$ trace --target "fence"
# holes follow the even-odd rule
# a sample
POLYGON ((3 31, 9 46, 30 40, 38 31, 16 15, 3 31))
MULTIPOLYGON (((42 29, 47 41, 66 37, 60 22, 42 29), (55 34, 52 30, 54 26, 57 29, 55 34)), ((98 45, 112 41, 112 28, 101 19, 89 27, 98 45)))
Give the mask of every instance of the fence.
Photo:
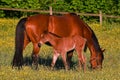
MULTIPOLYGON (((47 10, 39 10, 25 9, 11 8, 0 8, 0 10, 7 10, 16 11, 29 12, 37 12, 46 13, 50 13, 51 16, 53 13, 62 14, 67 14, 69 12, 61 12, 53 11, 51 6, 50 8, 49 6, 49 10, 45 11, 47 10)), ((101 10, 100 10, 98 14, 96 14, 90 13, 92 14, 88 13, 75 13, 78 15, 88 16, 92 16, 99 17, 100 25, 101 26, 102 26, 102 22, 103 20, 102 21, 103 17, 112 18, 120 18, 120 16, 116 16, 103 14, 101 10)))

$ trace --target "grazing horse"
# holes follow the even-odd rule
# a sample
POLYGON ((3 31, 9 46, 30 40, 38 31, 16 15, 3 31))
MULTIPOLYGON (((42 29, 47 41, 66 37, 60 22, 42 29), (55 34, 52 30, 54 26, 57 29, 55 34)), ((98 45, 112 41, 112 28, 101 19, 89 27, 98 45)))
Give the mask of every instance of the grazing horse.
MULTIPOLYGON (((105 50, 101 50, 99 43, 95 34, 91 28, 82 20, 80 19, 78 15, 70 13, 60 16, 56 16, 52 15, 53 16, 42 14, 40 14, 32 16, 26 18, 22 18, 18 23, 16 28, 15 39, 15 52, 12 63, 12 67, 18 67, 20 69, 22 67, 23 63, 23 51, 27 45, 27 43, 28 45, 31 41, 33 45, 32 58, 33 63, 37 66, 36 67, 37 69, 38 61, 38 55, 40 48, 39 46, 38 48, 38 42, 39 42, 41 38, 40 35, 45 31, 51 32, 62 37, 70 37, 75 35, 79 35, 85 38, 86 38, 87 42, 87 46, 89 49, 91 54, 90 59, 90 61, 92 69, 101 68, 102 68, 102 63, 104 58, 103 51, 105 50)), ((67 59, 69 65, 73 54, 73 51, 72 51, 67 54, 67 59)))
POLYGON ((43 33, 41 37, 40 44, 38 45, 43 44, 47 42, 49 42, 52 46, 54 50, 54 53, 52 63, 51 65, 52 67, 53 68, 59 55, 61 54, 64 65, 66 70, 70 69, 69 68, 69 67, 66 61, 66 53, 70 51, 75 49, 77 53, 78 56, 79 64, 82 68, 83 66, 84 72, 85 70, 85 64, 86 66, 85 61, 86 63, 85 58, 82 52, 85 46, 86 41, 87 40, 79 35, 77 35, 70 37, 59 37, 56 35, 52 33, 48 32, 47 33, 43 33))

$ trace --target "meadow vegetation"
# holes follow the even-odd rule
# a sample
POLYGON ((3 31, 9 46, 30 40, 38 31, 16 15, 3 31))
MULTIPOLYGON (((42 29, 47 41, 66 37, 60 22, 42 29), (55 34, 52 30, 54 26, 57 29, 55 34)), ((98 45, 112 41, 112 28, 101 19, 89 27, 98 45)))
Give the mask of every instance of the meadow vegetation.
POLYGON ((18 20, 19 19, 9 19, 1 18, 0 21, 0 80, 119 80, 120 78, 120 37, 120 24, 115 23, 109 24, 111 23, 104 23, 102 27, 97 23, 90 23, 88 24, 94 31, 97 36, 98 39, 101 46, 101 47, 106 49, 105 54, 104 52, 105 58, 103 64, 103 68, 102 70, 98 70, 92 71, 93 70, 89 69, 90 65, 89 63, 90 53, 88 49, 86 53, 84 53, 87 58, 87 69, 85 73, 81 70, 78 69, 78 65, 77 56, 74 51, 74 55, 72 59, 73 64, 71 68, 71 70, 67 71, 63 68, 62 60, 59 58, 56 65, 56 69, 53 71, 50 70, 50 64, 52 57, 53 52, 51 47, 49 47, 45 45, 43 45, 40 52, 39 53, 40 57, 39 66, 39 70, 36 71, 36 70, 31 69, 30 63, 31 65, 31 60, 32 44, 29 44, 26 48, 24 52, 24 57, 25 65, 24 65, 22 70, 20 70, 12 69, 11 64, 12 59, 14 54, 14 46, 15 40, 14 42, 15 35, 15 31, 18 20))

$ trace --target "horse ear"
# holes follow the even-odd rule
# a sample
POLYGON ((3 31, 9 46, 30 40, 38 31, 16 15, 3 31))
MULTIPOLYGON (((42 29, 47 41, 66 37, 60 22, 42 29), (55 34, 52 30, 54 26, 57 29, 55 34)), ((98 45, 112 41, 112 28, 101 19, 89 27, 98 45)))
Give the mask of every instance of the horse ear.
POLYGON ((104 50, 106 49, 102 49, 102 52, 106 51, 104 50))
POLYGON ((102 52, 105 52, 105 49, 101 49, 102 52))
POLYGON ((100 48, 103 54, 104 51, 105 53, 105 49, 100 48))

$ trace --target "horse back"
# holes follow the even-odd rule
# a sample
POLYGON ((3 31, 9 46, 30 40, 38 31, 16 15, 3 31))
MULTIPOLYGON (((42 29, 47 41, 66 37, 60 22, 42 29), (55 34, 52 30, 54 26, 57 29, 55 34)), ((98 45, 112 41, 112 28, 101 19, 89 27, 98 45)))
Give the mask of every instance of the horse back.
POLYGON ((25 25, 26 25, 26 29, 28 27, 32 29, 35 28, 35 30, 40 30, 47 29, 49 21, 49 15, 39 14, 37 15, 36 15, 28 17, 27 21, 25 25))
POLYGON ((81 25, 78 24, 80 24, 78 20, 80 18, 76 15, 72 15, 68 14, 70 15, 56 16, 50 16, 48 29, 49 31, 50 32, 51 32, 63 37, 72 36, 78 34, 82 34, 81 30, 82 32, 82 28, 81 25))

